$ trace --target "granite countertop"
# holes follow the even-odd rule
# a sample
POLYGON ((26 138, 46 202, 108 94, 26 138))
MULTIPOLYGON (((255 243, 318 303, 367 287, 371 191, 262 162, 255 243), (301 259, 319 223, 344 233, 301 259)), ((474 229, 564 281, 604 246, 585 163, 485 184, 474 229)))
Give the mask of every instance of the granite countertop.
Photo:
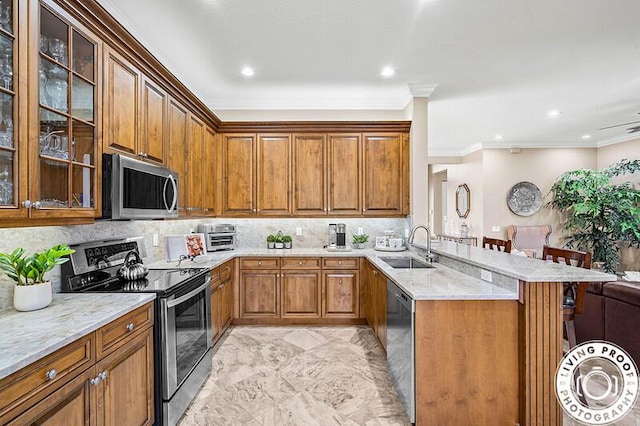
MULTIPOLYGON (((197 266, 213 268, 235 257, 255 256, 266 257, 366 257, 370 261, 409 295, 416 300, 514 300, 518 298, 517 292, 473 277, 436 263, 432 269, 394 269, 378 257, 419 257, 409 251, 399 252, 382 252, 371 249, 364 249, 336 252, 331 252, 321 248, 294 248, 292 249, 241 249, 210 253, 206 256, 192 261, 183 261, 179 267, 186 268, 197 266)), ((151 268, 177 268, 177 262, 160 261, 146 265, 151 268)))
POLYGON ((441 255, 456 259, 487 270, 494 271, 521 280, 531 282, 550 282, 554 281, 573 282, 606 282, 618 280, 616 275, 612 274, 545 261, 481 248, 464 244, 444 241, 434 241, 431 246, 433 254, 441 255))
POLYGON ((81 294, 56 294, 50 306, 44 309, 28 312, 19 312, 12 309, 0 312, 0 379, 5 377, 88 334, 129 312, 155 299, 155 294, 144 293, 132 294, 85 293, 81 294))

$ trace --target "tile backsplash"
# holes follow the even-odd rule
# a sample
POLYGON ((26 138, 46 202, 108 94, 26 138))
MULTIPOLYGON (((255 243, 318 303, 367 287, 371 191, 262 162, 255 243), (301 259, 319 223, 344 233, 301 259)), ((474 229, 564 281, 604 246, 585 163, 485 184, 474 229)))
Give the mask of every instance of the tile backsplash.
MULTIPOLYGON (((280 231, 293 237, 293 247, 306 248, 322 247, 327 243, 329 223, 346 223, 349 242, 352 234, 357 233, 357 228, 362 227, 364 233, 370 235, 370 245, 375 237, 383 235, 385 230, 393 230, 402 237, 410 225, 408 219, 401 218, 393 219, 362 218, 326 219, 277 218, 269 219, 235 219, 231 218, 219 219, 207 219, 156 221, 100 221, 90 225, 82 225, 18 228, 0 228, 0 252, 9 252, 20 246, 25 248, 28 253, 43 250, 57 244, 75 244, 90 241, 136 236, 144 236, 148 256, 146 263, 164 259, 162 243, 164 235, 189 233, 196 230, 198 223, 231 223, 236 225, 238 234, 237 243, 239 248, 264 247, 267 235, 280 231), (159 235, 160 243, 156 248, 152 246, 154 233, 159 235), (301 227, 302 235, 296 236, 296 227, 301 227)), ((0 311, 12 307, 13 289, 13 281, 9 280, 4 274, 0 274, 0 311)), ((56 268, 48 274, 56 291, 60 290, 60 269, 56 268)))

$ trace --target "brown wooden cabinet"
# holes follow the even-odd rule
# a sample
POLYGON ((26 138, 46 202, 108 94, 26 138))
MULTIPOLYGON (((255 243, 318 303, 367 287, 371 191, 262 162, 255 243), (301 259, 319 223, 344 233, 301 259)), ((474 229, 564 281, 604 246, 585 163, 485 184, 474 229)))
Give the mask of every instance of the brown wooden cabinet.
POLYGON ((205 165, 203 161, 205 127, 202 121, 189 113, 187 132, 187 146, 188 158, 186 174, 186 186, 181 187, 186 193, 187 204, 186 208, 188 216, 201 216, 204 212, 204 191, 203 186, 205 183, 203 179, 204 169, 205 165))
POLYGON ((161 164, 165 164, 165 148, 167 144, 168 134, 168 94, 153 81, 143 76, 141 104, 141 129, 139 142, 139 146, 137 154, 142 156, 146 160, 155 162, 161 164))
POLYGON ((281 318, 321 318, 322 285, 320 258, 282 258, 281 309, 281 318))
POLYGON ((233 267, 234 261, 229 261, 219 267, 215 268, 211 271, 212 280, 211 287, 211 312, 212 342, 214 343, 219 339, 231 323, 233 308, 233 267))
POLYGON ((362 149, 361 140, 361 134, 328 134, 328 185, 329 189, 328 204, 328 214, 337 216, 342 215, 362 215, 362 192, 361 153, 362 149))
POLYGON ((214 216, 216 212, 216 197, 218 194, 216 190, 217 186, 217 171, 216 150, 216 143, 217 141, 215 132, 207 126, 204 135, 204 145, 203 164, 204 168, 203 175, 203 209, 203 216, 214 216))
POLYGON ((179 190, 178 208, 181 216, 185 214, 187 205, 186 192, 180 189, 188 185, 188 178, 186 172, 187 168, 187 118, 188 112, 185 106, 174 99, 170 99, 169 104, 168 117, 169 121, 168 128, 169 137, 168 146, 168 151, 170 154, 168 158, 168 167, 178 174, 179 190))
POLYGON ((153 330, 149 326, 145 331, 132 338, 110 355, 97 363, 96 371, 100 381, 96 387, 97 397, 96 425, 152 425, 154 418, 154 401, 153 330))
POLYGON ((281 216, 291 214, 291 140, 290 135, 262 135, 258 134, 257 139, 256 164, 256 184, 255 182, 257 205, 256 213, 265 216, 277 215, 281 216))
POLYGON ((322 317, 347 318, 355 318, 359 317, 359 271, 339 270, 341 271, 323 271, 323 281, 322 317))
POLYGON ((364 215, 395 215, 402 214, 404 210, 404 196, 405 174, 408 182, 408 171, 409 163, 405 164, 404 157, 405 144, 402 133, 363 134, 363 155, 364 185, 363 189, 364 199, 364 215))
POLYGON ((81 338, 5 378, 0 381, 0 424, 22 425, 27 424, 70 425, 152 425, 154 420, 153 303, 149 303, 81 338))
POLYGON ((241 318, 276 318, 280 317, 280 266, 278 258, 242 258, 240 262, 239 289, 239 305, 241 318))
POLYGON ((297 215, 321 216, 327 214, 327 139, 326 134, 293 134, 293 213, 297 215))
POLYGON ((222 186, 222 214, 226 216, 251 215, 257 211, 255 188, 255 152, 256 134, 229 134, 222 137, 222 173, 223 177, 222 186))
POLYGON ((365 318, 386 351, 386 323, 387 319, 386 284, 386 276, 368 261, 363 261, 363 269, 361 310, 361 317, 365 318))

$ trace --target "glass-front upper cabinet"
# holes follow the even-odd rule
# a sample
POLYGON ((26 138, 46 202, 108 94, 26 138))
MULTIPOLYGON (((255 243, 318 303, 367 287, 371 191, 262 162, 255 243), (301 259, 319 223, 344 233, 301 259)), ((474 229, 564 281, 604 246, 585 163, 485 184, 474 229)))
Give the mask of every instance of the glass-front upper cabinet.
POLYGON ((18 207, 18 198, 17 194, 19 178, 19 167, 17 138, 14 132, 14 126, 17 113, 17 84, 14 84, 14 77, 18 74, 17 69, 17 9, 18 2, 13 0, 0 0, 0 216, 13 215, 18 207))
POLYGON ((97 187, 97 157, 98 153, 96 117, 98 44, 95 37, 46 4, 41 3, 39 10, 38 95, 39 134, 38 139, 39 149, 36 167, 38 177, 32 185, 32 217, 68 216, 86 216, 93 215, 96 207, 97 187), (67 214, 72 208, 73 214, 67 214))

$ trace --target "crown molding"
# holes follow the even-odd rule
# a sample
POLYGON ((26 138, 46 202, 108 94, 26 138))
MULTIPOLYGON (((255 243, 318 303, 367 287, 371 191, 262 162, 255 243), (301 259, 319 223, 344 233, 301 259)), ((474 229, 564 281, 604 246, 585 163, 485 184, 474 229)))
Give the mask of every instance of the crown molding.
POLYGON ((597 141, 596 147, 598 148, 616 144, 625 142, 637 139, 640 140, 640 133, 636 132, 636 133, 627 134, 615 137, 597 141))
POLYGON ((219 128, 219 133, 250 133, 273 132, 285 132, 289 133, 298 132, 397 132, 406 133, 410 131, 411 121, 355 121, 351 122, 339 121, 328 121, 324 122, 312 121, 307 122, 283 121, 269 121, 267 122, 223 122, 219 128))

